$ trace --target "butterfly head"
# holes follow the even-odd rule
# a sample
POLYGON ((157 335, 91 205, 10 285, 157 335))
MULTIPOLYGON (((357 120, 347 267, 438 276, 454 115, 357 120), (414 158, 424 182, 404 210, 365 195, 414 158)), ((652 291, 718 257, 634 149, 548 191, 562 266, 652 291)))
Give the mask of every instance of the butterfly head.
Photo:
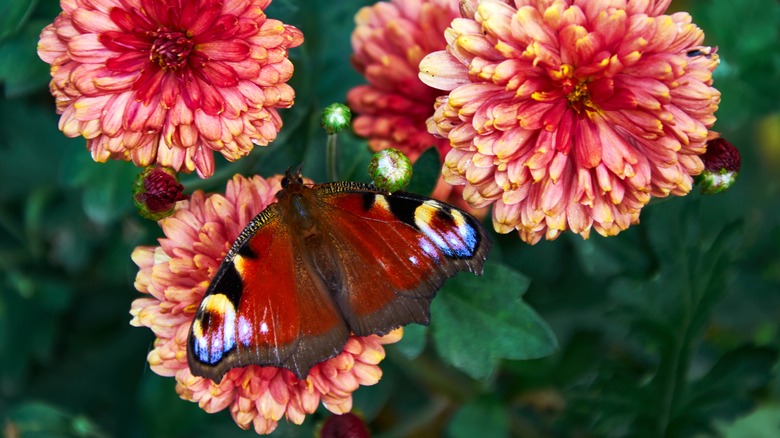
POLYGON ((277 200, 281 199, 286 193, 295 192, 297 188, 303 187, 304 185, 303 179, 301 175, 301 164, 293 171, 291 167, 287 169, 281 183, 282 190, 278 191, 276 195, 277 200))
POLYGON ((293 171, 291 167, 286 170, 285 175, 281 183, 282 188, 285 189, 292 183, 303 184, 303 179, 301 175, 302 167, 302 163, 293 171))

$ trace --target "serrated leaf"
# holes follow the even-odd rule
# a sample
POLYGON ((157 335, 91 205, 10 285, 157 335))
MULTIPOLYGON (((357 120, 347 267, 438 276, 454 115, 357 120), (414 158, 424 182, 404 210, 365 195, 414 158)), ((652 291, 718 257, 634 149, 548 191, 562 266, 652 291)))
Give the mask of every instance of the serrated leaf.
POLYGON ((475 378, 485 378, 493 372, 499 359, 529 359, 542 357, 552 353, 557 347, 557 341, 550 327, 532 308, 522 301, 521 297, 529 285, 529 278, 503 265, 487 262, 483 276, 461 275, 447 283, 431 306, 432 320, 431 326, 434 343, 439 354, 446 362, 475 378))
POLYGON ((473 437, 488 438, 501 438, 509 436, 509 422, 507 414, 503 406, 500 401, 493 398, 484 397, 486 398, 475 399, 464 405, 456 412, 447 428, 447 437, 452 438, 469 438, 473 437))
POLYGON ((689 398, 687 402, 689 413, 708 419, 716 414, 727 416, 733 416, 741 411, 745 406, 750 404, 749 394, 753 391, 762 387, 769 383, 773 377, 772 369, 777 361, 778 353, 776 349, 765 347, 746 346, 727 352, 710 370, 707 374, 691 385, 689 398))

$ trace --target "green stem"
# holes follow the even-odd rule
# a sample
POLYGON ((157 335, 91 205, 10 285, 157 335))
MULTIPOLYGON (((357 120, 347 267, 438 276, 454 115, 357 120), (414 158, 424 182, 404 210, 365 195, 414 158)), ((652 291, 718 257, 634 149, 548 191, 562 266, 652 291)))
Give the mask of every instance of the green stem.
POLYGON ((401 422, 391 429, 378 435, 377 438, 400 438, 412 436, 422 436, 420 433, 435 422, 436 418, 442 415, 452 404, 444 397, 434 397, 427 405, 408 418, 401 422))
POLYGON ((328 136, 326 148, 326 154, 327 174, 329 181, 338 181, 338 165, 337 161, 338 151, 338 134, 329 134, 328 136))
POLYGON ((666 436, 669 424, 670 424, 676 399, 677 399, 680 392, 685 373, 688 368, 688 353, 691 347, 690 330, 690 318, 686 311, 686 316, 677 339, 675 339, 671 349, 671 356, 667 363, 666 370, 667 378, 663 385, 662 392, 661 401, 657 425, 657 432, 656 436, 666 436))
POLYGON ((387 349, 387 358, 404 370, 409 376, 434 392, 459 403, 472 398, 481 391, 479 386, 473 381, 456 371, 443 367, 441 363, 436 362, 424 354, 411 361, 397 352, 387 349))

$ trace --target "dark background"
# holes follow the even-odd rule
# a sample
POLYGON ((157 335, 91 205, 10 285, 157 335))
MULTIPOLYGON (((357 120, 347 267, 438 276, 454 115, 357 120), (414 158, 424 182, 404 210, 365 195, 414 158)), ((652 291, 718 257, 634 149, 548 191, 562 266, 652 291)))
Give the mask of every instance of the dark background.
MULTIPOLYGON (((503 272, 487 278, 484 299, 500 307, 505 305, 532 320, 535 314, 519 300, 522 289, 508 298, 500 281, 515 280, 515 289, 528 286, 523 298, 551 328, 560 345, 551 356, 536 360, 501 360, 527 354, 499 345, 519 330, 518 320, 486 314, 484 303, 463 301, 463 326, 446 313, 468 281, 444 289, 434 303, 434 331, 411 327, 401 344, 388 348, 384 380, 355 392, 355 407, 377 436, 727 436, 728 437, 780 437, 780 383, 778 383, 778 324, 780 323, 780 4, 772 0, 678 0, 671 9, 689 11, 706 33, 706 44, 718 46, 722 63, 715 72, 715 86, 723 93, 715 129, 741 150, 743 172, 730 192, 710 197, 694 194, 660 201, 642 210, 642 222, 614 238, 593 235, 588 241, 569 234, 528 247, 514 235, 495 236, 496 248, 490 260, 503 272), (453 359, 452 343, 464 329, 478 327, 483 347, 496 355, 479 355, 474 364, 453 359)), ((141 295, 132 286, 137 269, 129 257, 135 245, 151 245, 161 236, 159 226, 138 216, 131 205, 132 178, 140 171, 126 162, 92 163, 83 139, 67 139, 58 130, 53 98, 48 94, 49 67, 35 55, 39 31, 60 12, 56 1, 4 0, 0 2, 0 421, 8 437, 117 437, 252 436, 255 433, 240 431, 227 412, 209 415, 174 393, 174 379, 157 376, 147 368, 146 355, 154 338, 150 330, 134 328, 128 324, 130 303, 141 295)), ((366 1, 274 1, 266 14, 300 28, 306 37, 304 45, 290 52, 297 69, 291 84, 296 89, 296 106, 282 111, 285 126, 275 143, 232 165, 218 160, 217 173, 208 182, 186 174, 182 179, 187 190, 224 191, 225 182, 233 173, 271 175, 301 161, 308 177, 324 181, 324 131, 319 127, 319 110, 331 102, 343 102, 349 88, 364 81, 349 64, 353 15, 366 1)), ((341 138, 343 179, 366 180, 366 142, 347 134, 341 138)), ((280 425, 278 436, 311 436, 318 422, 329 415, 322 407, 302 426, 280 425)))

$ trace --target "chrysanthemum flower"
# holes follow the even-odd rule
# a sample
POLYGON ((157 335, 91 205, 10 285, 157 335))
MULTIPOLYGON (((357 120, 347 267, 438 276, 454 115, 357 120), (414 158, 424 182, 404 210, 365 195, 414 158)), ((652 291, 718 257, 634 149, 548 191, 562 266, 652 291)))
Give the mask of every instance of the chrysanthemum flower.
POLYGON ((454 18, 459 17, 458 0, 393 0, 364 7, 355 16, 356 27, 352 34, 353 55, 351 59, 356 70, 366 77, 368 84, 357 86, 348 93, 347 100, 350 107, 359 114, 353 121, 353 129, 358 135, 368 138, 370 147, 376 152, 391 147, 401 151, 413 161, 427 148, 435 146, 444 154, 450 150, 448 141, 435 137, 427 132, 426 119, 433 114, 433 104, 442 92, 426 85, 418 78, 418 65, 427 54, 446 48, 444 32, 454 18))
POLYGON ((420 65, 420 78, 428 85, 450 93, 438 101, 434 117, 429 122, 430 131, 449 139, 454 149, 446 156, 444 174, 448 183, 465 185, 469 201, 476 206, 493 205, 493 223, 497 231, 505 233, 517 229, 522 239, 533 244, 543 237, 554 239, 566 228, 587 238, 592 228, 602 235, 614 235, 638 221, 641 208, 654 196, 683 195, 691 191, 692 177, 704 169, 699 155, 705 151, 708 129, 713 125, 721 94, 712 87, 712 72, 719 62, 714 49, 702 46, 704 35, 685 12, 663 15, 671 0, 529 1, 466 0, 463 8, 465 17, 454 20, 446 33, 447 49, 428 55, 420 65))
MULTIPOLYGON (((459 16, 458 8, 459 0, 394 0, 363 7, 355 17, 356 27, 352 34, 353 55, 351 59, 356 70, 366 77, 368 84, 358 86, 349 91, 347 97, 348 104, 357 115, 353 121, 353 129, 357 135, 368 138, 370 148, 376 152, 389 148, 398 149, 415 162, 421 153, 431 147, 436 147, 442 159, 451 149, 448 140, 433 136, 427 130, 426 121, 432 114, 435 101, 442 92, 424 84, 418 77, 418 64, 427 54, 446 48, 444 32, 452 20, 459 16)), ((463 201, 462 188, 449 185, 441 178, 431 196, 455 204, 479 216, 484 216, 485 211, 477 211, 463 201)))
POLYGON ((385 336, 351 337, 340 354, 313 367, 304 381, 286 369, 253 365, 229 370, 220 383, 192 375, 187 364, 186 342, 191 322, 211 279, 231 245, 250 220, 270 203, 275 201, 274 195, 280 188, 281 177, 266 179, 258 177, 248 179, 237 176, 228 182, 226 195, 209 195, 197 190, 189 200, 179 202, 173 215, 159 221, 166 237, 160 240, 160 247, 137 247, 131 257, 140 268, 134 284, 139 291, 151 296, 135 300, 131 306, 132 325, 150 327, 156 336, 154 348, 148 355, 149 366, 159 375, 176 377, 178 394, 184 399, 197 402, 202 409, 211 413, 228 408, 237 424, 244 429, 253 426, 257 433, 271 433, 283 416, 298 425, 322 403, 329 411, 338 414, 348 412, 352 406, 351 394, 361 385, 371 385, 377 383, 382 373, 377 364, 384 358, 383 344, 397 342, 402 334, 401 328, 385 336))
POLYGON ((287 49, 302 44, 303 36, 298 29, 267 18, 263 11, 271 0, 237 0, 228 2, 216 0, 173 1, 137 0, 61 0, 62 13, 41 32, 38 55, 51 66, 52 80, 49 87, 56 100, 60 131, 70 137, 84 136, 94 161, 102 162, 111 159, 132 160, 138 167, 156 163, 177 170, 196 171, 202 177, 209 177, 214 171, 213 151, 218 151, 230 161, 249 154, 254 144, 265 145, 274 139, 282 123, 276 108, 290 107, 295 92, 285 83, 293 74, 293 66, 287 58, 287 49))

